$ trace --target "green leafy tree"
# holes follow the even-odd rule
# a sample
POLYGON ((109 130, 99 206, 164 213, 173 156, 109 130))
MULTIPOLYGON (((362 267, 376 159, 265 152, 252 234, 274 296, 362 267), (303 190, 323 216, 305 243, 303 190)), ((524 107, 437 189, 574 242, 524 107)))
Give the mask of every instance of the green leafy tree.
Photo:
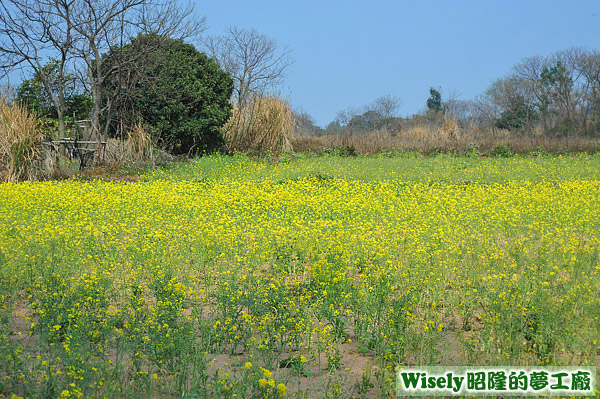
POLYGON ((28 111, 33 113, 39 117, 56 117, 56 111, 53 105, 49 99, 42 82, 36 73, 31 79, 24 80, 17 89, 17 94, 16 99, 28 109, 28 111))
POLYGON ((540 75, 541 82, 545 87, 563 88, 566 90, 570 90, 573 85, 573 80, 564 64, 558 60, 557 63, 550 67, 545 67, 542 71, 540 75))
POLYGON ((72 118, 79 119, 84 119, 89 118, 93 104, 91 97, 78 91, 74 76, 63 74, 62 79, 59 70, 59 64, 56 60, 52 60, 43 66, 41 71, 35 72, 31 78, 24 80, 17 89, 16 100, 23 104, 31 112, 45 121, 45 125, 48 129, 47 133, 51 133, 50 130, 56 130, 59 123, 59 116, 56 105, 52 98, 59 98, 59 92, 61 84, 64 95, 64 117, 66 122, 72 122, 72 118), (47 84, 44 84, 44 78, 47 79, 47 84))
POLYGON ((113 48, 104 57, 103 64, 107 69, 119 64, 118 73, 108 78, 105 90, 105 102, 111 102, 110 106, 119 112, 113 116, 118 123, 131 126, 140 119, 150 130, 155 140, 162 143, 166 149, 177 154, 209 152, 220 149, 224 144, 221 128, 231 116, 232 107, 229 101, 233 90, 233 79, 217 65, 213 59, 200 52, 192 45, 179 40, 153 35, 139 35, 123 48, 113 48))
POLYGON ((496 120, 496 125, 498 128, 512 130, 520 130, 529 127, 538 120, 539 114, 535 109, 535 108, 527 104, 522 97, 510 99, 510 105, 508 109, 502 112, 500 118, 496 120))
POLYGON ((441 95, 440 91, 432 87, 431 89, 430 87, 430 96, 427 100, 427 108, 432 111, 439 112, 443 111, 443 108, 441 95))
POLYGON ((574 82, 571 70, 562 61, 557 61, 555 65, 543 69, 540 75, 540 81, 542 85, 549 93, 549 99, 547 103, 552 106, 554 111, 559 117, 561 121, 557 128, 559 133, 564 134, 576 128, 577 122, 576 97, 574 90, 574 82))

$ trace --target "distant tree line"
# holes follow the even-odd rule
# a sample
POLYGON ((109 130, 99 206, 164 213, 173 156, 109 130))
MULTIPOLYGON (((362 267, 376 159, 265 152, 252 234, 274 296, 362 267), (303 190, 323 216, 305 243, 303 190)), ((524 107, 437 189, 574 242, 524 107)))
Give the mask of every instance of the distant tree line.
POLYGON ((540 134, 553 137, 570 136, 596 136, 600 134, 600 55, 599 51, 571 48, 546 56, 538 56, 527 58, 514 66, 508 75, 493 82, 486 92, 472 100, 460 100, 454 92, 443 95, 441 88, 430 88, 424 111, 406 118, 398 117, 397 112, 401 104, 399 98, 386 96, 363 108, 350 108, 339 112, 334 120, 324 129, 315 125, 307 113, 296 113, 296 129, 299 134, 325 135, 332 134, 363 134, 384 128, 393 135, 415 124, 440 126, 450 118, 464 129, 487 130, 492 133, 501 129, 510 131, 517 135, 540 134))
POLYGON ((528 58, 516 65, 508 76, 493 83, 479 101, 487 107, 487 112, 497 127, 526 132, 537 127, 547 134, 559 136, 585 134, 594 134, 600 132, 600 53, 576 48, 572 48, 558 52, 546 57, 537 56, 528 58))

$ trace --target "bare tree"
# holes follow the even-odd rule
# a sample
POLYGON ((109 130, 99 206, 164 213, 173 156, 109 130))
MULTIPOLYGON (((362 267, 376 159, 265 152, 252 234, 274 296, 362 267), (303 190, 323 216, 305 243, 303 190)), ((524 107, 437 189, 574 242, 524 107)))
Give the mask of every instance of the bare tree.
POLYGON ((402 105, 402 101, 398 97, 391 95, 385 95, 379 97, 369 104, 361 107, 350 107, 346 109, 338 111, 334 121, 342 126, 347 124, 355 117, 368 114, 380 120, 396 117, 398 111, 402 105))
POLYGON ((477 123, 487 126, 494 126, 495 119, 499 118, 501 111, 497 105, 493 101, 490 95, 486 91, 486 93, 477 96, 473 102, 472 117, 477 123))
POLYGON ((396 117, 398 111, 402 105, 402 101, 398 97, 390 95, 386 95, 378 98, 370 105, 367 107, 377 112, 384 118, 389 118, 396 117))
POLYGON ((582 75, 585 77, 586 85, 583 94, 585 102, 585 111, 586 115, 591 115, 599 120, 600 120, 600 53, 597 51, 593 51, 582 54, 577 60, 578 68, 582 71, 582 75))
POLYGON ((15 67, 32 69, 40 79, 48 96, 56 110, 58 117, 60 136, 65 134, 65 76, 73 47, 73 27, 71 19, 71 11, 75 0, 1 0, 0 5, 0 69, 6 74, 15 67), (44 68, 45 62, 48 58, 48 54, 55 55, 56 68, 44 68))
POLYGON ((365 107, 360 108, 356 107, 350 107, 343 110, 338 111, 335 117, 334 122, 340 124, 338 125, 344 126, 348 124, 351 120, 354 117, 362 114, 366 111, 365 107))
POLYGON ((283 82, 287 71, 292 64, 291 50, 286 46, 281 47, 272 39, 254 30, 242 29, 230 27, 224 35, 215 35, 206 37, 203 41, 205 52, 217 61, 219 66, 234 78, 234 91, 231 99, 235 107, 232 117, 226 127, 227 131, 226 136, 233 137, 253 137, 254 124, 260 124, 260 114, 265 112, 265 104, 273 104, 268 98, 268 91, 274 89, 283 82))
POLYGON ((65 133, 64 119, 66 70, 70 65, 78 75, 93 99, 92 120, 92 131, 97 137, 106 136, 106 129, 103 135, 100 131, 100 117, 103 112, 110 111, 111 101, 103 102, 103 88, 107 76, 117 71, 103 68, 102 54, 112 47, 120 47, 132 37, 140 33, 152 33, 180 38, 191 38, 204 30, 205 20, 195 17, 192 4, 182 8, 176 0, 0 0, 0 68, 5 72, 19 66, 33 70, 40 78, 48 95, 57 111, 61 136, 65 133), (45 61, 51 57, 57 60, 57 70, 54 82, 48 71, 53 70, 44 67, 45 61))
POLYGON ((308 113, 303 111, 299 111, 295 110, 297 111, 293 111, 294 123, 294 135, 299 137, 306 136, 311 136, 318 135, 322 129, 315 124, 315 119, 308 113))
POLYGON ((285 46, 281 47, 272 39, 254 30, 240 29, 231 26, 225 35, 208 36, 204 41, 204 46, 208 54, 215 59, 222 68, 233 76, 235 82, 234 101, 242 108, 246 106, 254 94, 263 94, 267 89, 271 89, 282 83, 287 71, 292 64, 291 49, 285 46))
POLYGON ((453 89, 449 89, 451 90, 445 90, 442 94, 443 99, 442 104, 442 108, 446 114, 450 113, 450 109, 451 110, 457 107, 457 102, 459 102, 460 94, 459 92, 453 89))
MULTIPOLYGON (((78 39, 74 45, 77 55, 84 63, 86 73, 84 77, 94 102, 91 116, 93 133, 106 139, 108 135, 109 123, 100 131, 100 116, 104 113, 108 113, 106 120, 110 122, 113 100, 111 96, 106 97, 104 88, 108 77, 119 73, 122 67, 135 63, 136 59, 122 58, 109 69, 104 68, 102 54, 112 47, 122 48, 129 39, 140 33, 149 33, 185 39, 199 34, 205 30, 205 18, 198 19, 194 13, 194 8, 191 4, 181 9, 175 0, 171 0, 161 3, 150 0, 85 0, 75 12, 74 30, 78 33, 78 39)), ((119 91, 111 93, 112 96, 119 95, 119 91)), ((147 52, 151 52, 152 48, 146 48, 147 52)), ((136 57, 144 55, 137 53, 136 57)))
POLYGON ((446 111, 446 115, 450 118, 454 119, 464 124, 468 123, 472 118, 474 110, 474 101, 464 100, 455 99, 451 101, 447 101, 444 107, 446 111))
POLYGON ((544 57, 539 56, 526 58, 514 67, 509 79, 515 82, 520 95, 526 100, 527 104, 538 110, 543 129, 550 132, 558 127, 569 134, 573 131, 582 131, 586 129, 587 123, 594 107, 589 100, 594 97, 593 92, 594 83, 593 61, 595 53, 578 48, 569 48, 544 57))
POLYGON ((148 34, 153 34, 181 40, 188 40, 194 43, 198 43, 202 35, 206 29, 206 17, 201 17, 196 14, 194 4, 191 2, 184 6, 181 2, 171 0, 161 1, 145 1, 137 11, 138 15, 135 19, 136 22, 135 27, 138 31, 130 32, 129 37, 130 38, 139 33, 148 34))
POLYGON ((71 19, 76 38, 73 45, 75 54, 83 63, 82 68, 85 72, 81 74, 83 81, 87 83, 87 87, 93 99, 93 105, 91 118, 92 122, 92 134, 100 140, 100 115, 106 109, 102 105, 102 94, 107 72, 103 69, 102 53, 108 50, 111 45, 120 43, 127 26, 132 23, 131 19, 134 8, 143 5, 144 0, 84 0, 77 3, 71 11, 71 19))
POLYGON ((593 74, 589 68, 593 63, 587 62, 594 57, 592 52, 578 48, 570 48, 558 52, 553 55, 552 60, 555 66, 555 70, 562 72, 562 76, 558 76, 553 85, 557 88, 556 92, 557 104, 559 104, 560 114, 576 129, 580 131, 585 131, 593 106, 589 100, 590 89, 593 85, 593 74))

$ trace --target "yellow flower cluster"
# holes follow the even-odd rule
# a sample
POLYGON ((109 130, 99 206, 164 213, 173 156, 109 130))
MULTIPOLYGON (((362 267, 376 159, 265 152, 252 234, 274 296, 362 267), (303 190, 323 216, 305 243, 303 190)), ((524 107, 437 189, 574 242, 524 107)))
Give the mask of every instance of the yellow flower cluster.
MULTIPOLYGON (((595 364, 600 326, 600 189, 598 157, 525 158, 478 160, 451 157, 404 159, 364 158, 310 158, 272 165, 238 157, 208 157, 170 170, 148 173, 140 183, 66 181, 0 185, 0 385, 6 393, 35 396, 43 392, 56 397, 119 397, 177 392, 203 397, 282 397, 296 391, 302 379, 331 378, 330 388, 350 395, 357 382, 336 375, 346 373, 350 352, 378 358, 379 389, 392 391, 395 366, 407 364, 595 364), (227 364, 207 367, 225 355, 227 364)), ((314 396, 327 396, 316 388, 314 396)))

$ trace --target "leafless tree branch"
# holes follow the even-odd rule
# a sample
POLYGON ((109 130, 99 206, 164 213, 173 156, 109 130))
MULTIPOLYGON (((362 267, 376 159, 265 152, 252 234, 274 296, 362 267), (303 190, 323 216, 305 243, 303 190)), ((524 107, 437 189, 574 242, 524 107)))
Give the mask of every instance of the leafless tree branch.
MULTIPOLYGON (((67 67, 73 64, 74 72, 93 98, 92 131, 100 137, 100 115, 111 110, 111 99, 104 101, 104 84, 107 76, 116 72, 114 68, 107 70, 103 68, 102 55, 113 47, 121 48, 130 38, 142 33, 149 33, 183 39, 196 39, 205 29, 205 18, 197 17, 193 4, 182 6, 175 0, 0 0, 0 70, 5 73, 17 67, 23 67, 34 71, 41 79, 59 117, 60 133, 64 135, 65 79, 67 67), (58 66, 57 90, 53 89, 51 80, 43 67, 49 58, 56 59, 58 66)), ((103 136, 107 133, 105 128, 103 136)))
POLYGON ((230 73, 235 80, 234 100, 237 104, 242 106, 250 101, 251 96, 255 94, 262 94, 267 90, 276 87, 282 83, 289 68, 293 63, 291 55, 291 49, 285 46, 281 47, 272 39, 254 30, 239 29, 235 27, 230 27, 225 35, 208 36, 203 42, 205 48, 208 54, 215 59, 222 69, 230 73))

